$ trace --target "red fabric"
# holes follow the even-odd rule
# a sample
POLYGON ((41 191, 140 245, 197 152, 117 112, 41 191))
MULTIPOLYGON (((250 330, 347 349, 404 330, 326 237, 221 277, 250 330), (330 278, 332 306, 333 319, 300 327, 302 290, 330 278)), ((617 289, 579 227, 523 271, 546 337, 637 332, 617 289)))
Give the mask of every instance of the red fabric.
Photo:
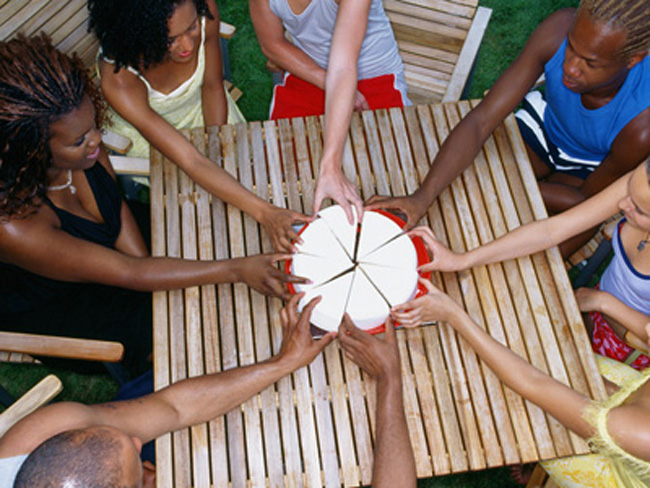
MULTIPOLYGON (((325 91, 295 76, 289 74, 285 79, 283 84, 275 86, 272 111, 270 117, 273 120, 284 118, 300 117, 324 114, 325 106, 325 91)), ((403 102, 401 94, 394 86, 395 75, 391 74, 358 81, 357 88, 365 97, 371 109, 398 107, 403 107, 403 102)))
MULTIPOLYGON (((621 340, 605 320, 599 312, 590 312, 590 316, 592 320, 594 328, 593 330, 592 347, 595 352, 619 361, 624 362, 634 349, 621 340)), ((630 366, 638 370, 642 370, 650 366, 650 358, 644 355, 640 355, 630 366)))

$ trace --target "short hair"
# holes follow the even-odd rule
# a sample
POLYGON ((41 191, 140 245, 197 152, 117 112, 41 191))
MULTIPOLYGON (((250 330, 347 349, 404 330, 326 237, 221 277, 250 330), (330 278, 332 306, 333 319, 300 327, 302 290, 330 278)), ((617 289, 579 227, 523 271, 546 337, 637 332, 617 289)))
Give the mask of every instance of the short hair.
POLYGON ((205 0, 89 0, 88 5, 90 16, 89 29, 93 31, 98 39, 104 56, 114 62, 116 72, 123 67, 130 67, 134 69, 147 68, 163 61, 171 43, 169 38, 168 21, 178 6, 185 1, 193 1, 199 16, 212 18, 205 0))
POLYGON ((578 8, 578 15, 582 12, 588 13, 592 18, 606 24, 626 31, 627 37, 622 53, 625 58, 638 53, 647 52, 650 45, 650 7, 647 0, 582 0, 578 8))
POLYGON ((123 446, 107 428, 65 431, 43 442, 29 455, 21 467, 14 482, 14 488, 57 488, 63 486, 69 486, 89 488, 127 488, 123 483, 122 454, 123 446))
POLYGON ((88 94, 95 107, 98 127, 103 121, 104 107, 98 88, 90 81, 81 61, 76 55, 69 57, 54 48, 49 38, 44 34, 38 37, 26 38, 22 36, 7 42, 0 42, 0 220, 27 215, 42 203, 47 187, 47 170, 51 163, 50 140, 50 125, 80 106, 84 96, 88 94))

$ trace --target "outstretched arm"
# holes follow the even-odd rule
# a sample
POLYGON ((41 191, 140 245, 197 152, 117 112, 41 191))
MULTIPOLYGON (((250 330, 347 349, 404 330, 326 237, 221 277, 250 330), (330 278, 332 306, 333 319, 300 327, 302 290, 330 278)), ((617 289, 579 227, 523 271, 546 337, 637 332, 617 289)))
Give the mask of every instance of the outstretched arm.
POLYGON ((414 457, 409 438, 403 405, 401 372, 399 352, 393 323, 389 318, 386 324, 386 332, 383 340, 357 328, 346 314, 339 330, 339 339, 347 357, 353 361, 367 373, 377 380, 376 392, 377 398, 375 436, 375 448, 373 474, 373 488, 398 487, 416 487, 416 474, 414 457))
POLYGON ((551 58, 568 32, 573 21, 574 11, 570 9, 554 13, 538 26, 515 61, 499 78, 479 105, 468 114, 454 129, 445 140, 431 165, 431 167, 420 188, 409 197, 383 199, 376 199, 367 208, 388 208, 400 210, 407 215, 407 225, 412 228, 424 214, 438 195, 471 164, 482 146, 498 125, 515 109, 543 72, 545 63, 551 58))
POLYGON ((355 103, 357 80, 357 63, 366 30, 371 1, 341 0, 332 40, 326 83, 325 120, 324 145, 320 168, 320 172, 314 196, 314 211, 318 212, 325 197, 330 197, 345 209, 349 221, 353 222, 352 207, 355 207, 359 216, 363 214, 363 206, 355 186, 344 177, 342 169, 343 152, 355 103))
MULTIPOLYGON (((423 266, 421 270, 455 271, 523 256, 547 249, 603 222, 608 218, 617 214, 619 201, 627 195, 627 186, 632 172, 616 181, 604 190, 581 204, 555 216, 526 224, 488 243, 464 253, 458 253, 451 251, 436 239, 432 231, 426 227, 420 227, 411 231, 412 235, 420 236, 432 253, 432 262, 423 266)), ((645 171, 642 167, 634 171, 645 171)))
POLYGON ((131 73, 124 69, 115 74, 112 65, 104 62, 100 64, 102 90, 107 101, 117 113, 130 123, 158 150, 167 158, 175 163, 202 187, 219 198, 239 208, 253 217, 265 227, 270 236, 275 249, 287 251, 291 249, 291 241, 298 237, 291 225, 297 221, 309 221, 309 218, 297 212, 276 207, 258 197, 245 188, 225 170, 204 156, 177 130, 149 106, 145 84, 131 73))
POLYGON ((282 311, 283 340, 280 352, 273 358, 256 364, 209 375, 183 380, 164 389, 138 399, 88 406, 75 403, 58 403, 42 408, 16 424, 0 441, 0 458, 29 453, 43 441, 63 431, 101 425, 111 426, 146 442, 165 433, 210 420, 231 410, 257 393, 298 368, 308 364, 333 340, 333 332, 318 341, 313 341, 309 328, 310 313, 319 300, 311 300, 301 316, 297 311, 297 304, 302 295, 295 295, 282 311))
POLYGON ((588 438, 594 434, 594 429, 583 418, 583 412, 590 403, 590 399, 575 391, 534 367, 491 336, 474 322, 454 300, 436 288, 427 280, 421 280, 428 289, 428 293, 424 298, 426 302, 424 316, 426 321, 441 321, 448 322, 476 352, 481 358, 507 386, 523 397, 531 401, 556 418, 565 426, 584 438, 588 438))

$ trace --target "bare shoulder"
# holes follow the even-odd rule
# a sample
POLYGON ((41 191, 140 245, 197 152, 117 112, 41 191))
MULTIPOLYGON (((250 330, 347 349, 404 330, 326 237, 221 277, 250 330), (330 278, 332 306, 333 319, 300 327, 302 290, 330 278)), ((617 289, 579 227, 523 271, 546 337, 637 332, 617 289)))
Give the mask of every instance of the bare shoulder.
POLYGON ((646 154, 650 149, 650 108, 646 108, 627 124, 621 131, 615 140, 615 141, 620 137, 626 141, 623 142, 634 144, 645 150, 646 154))
POLYGON ((0 440, 0 458, 16 456, 30 453, 44 441, 62 432, 74 429, 79 429, 87 427, 93 423, 93 411, 88 407, 79 403, 67 402, 60 402, 42 408, 24 418, 11 428, 0 440))
POLYGON ((146 86, 135 74, 126 68, 122 68, 115 72, 115 64, 100 59, 99 64, 99 68, 101 87, 105 97, 109 99, 117 93, 125 93, 146 96, 146 86))
MULTIPOLYGON (((48 232, 60 227, 60 222, 54 213, 47 205, 43 203, 28 215, 4 221, 0 220, 0 260, 4 260, 10 257, 13 250, 24 249, 26 241, 36 235, 40 235, 45 236, 48 232)), ((11 262, 10 258, 7 262, 11 262)))

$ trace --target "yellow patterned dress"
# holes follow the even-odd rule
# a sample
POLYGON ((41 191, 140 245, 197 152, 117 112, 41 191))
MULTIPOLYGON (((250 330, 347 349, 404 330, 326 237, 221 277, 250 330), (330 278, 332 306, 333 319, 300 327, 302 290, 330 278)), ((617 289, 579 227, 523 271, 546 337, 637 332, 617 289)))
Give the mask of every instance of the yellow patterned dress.
MULTIPOLYGON (((147 80, 137 71, 131 68, 126 68, 139 78, 147 86, 149 106, 176 129, 186 129, 204 126, 202 107, 202 88, 205 69, 205 17, 202 17, 202 37, 199 50, 197 66, 192 76, 170 93, 164 94, 153 89, 147 80)), ((132 141, 132 145, 126 156, 141 158, 149 158, 149 143, 139 132, 139 131, 109 107, 109 114, 112 124, 107 126, 111 131, 126 137, 132 141)), ((246 121, 234 101, 226 89, 226 97, 228 105, 228 125, 246 121)), ((112 63, 110 59, 102 58, 105 62, 112 63)))
POLYGON ((596 453, 582 456, 576 456, 547 461, 540 463, 560 488, 646 488, 650 486, 650 463, 632 456, 617 446, 607 430, 606 419, 610 410, 620 405, 650 378, 650 367, 641 373, 622 363, 596 354, 597 361, 601 374, 607 379, 620 386, 620 390, 599 404, 595 404, 587 414, 587 418, 597 429, 597 434, 589 441, 596 453))

